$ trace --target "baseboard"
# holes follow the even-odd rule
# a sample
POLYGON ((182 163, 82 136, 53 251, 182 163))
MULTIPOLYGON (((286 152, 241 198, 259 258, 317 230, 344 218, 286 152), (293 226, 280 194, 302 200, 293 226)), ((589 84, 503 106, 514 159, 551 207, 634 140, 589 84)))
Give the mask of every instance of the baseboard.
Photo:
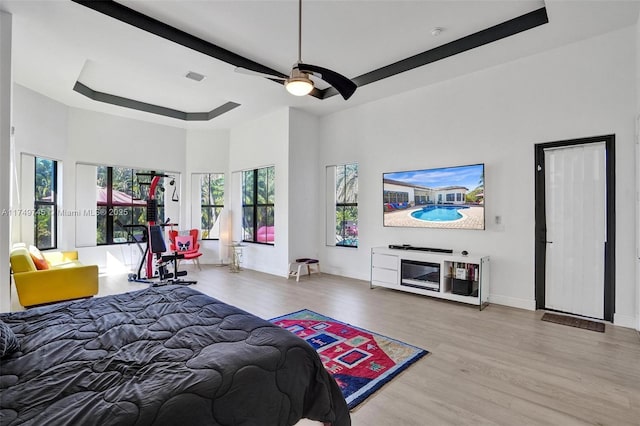
POLYGON ((334 275, 352 279, 365 281, 368 283, 370 280, 370 270, 367 270, 363 275, 362 271, 356 270, 345 270, 341 268, 334 268, 330 266, 325 266, 325 264, 322 264, 321 271, 330 275, 334 275))
POLYGON ((637 330, 638 323, 638 319, 632 316, 626 315, 622 315, 615 313, 614 314, 614 322, 613 320, 614 325, 629 328, 635 329, 637 330))
MULTIPOLYGON (((520 299, 497 295, 489 295, 489 303, 491 303, 529 310, 536 310, 535 300, 520 299)), ((638 318, 632 316, 626 315, 614 314, 614 325, 638 330, 638 318)))
MULTIPOLYGON (((523 299, 509 297, 491 294, 489 296, 489 303, 490 303, 528 310, 536 311, 536 305, 535 300, 523 299)), ((342 276, 346 276, 353 279, 358 279, 369 282, 370 280, 370 276, 361 276, 361 274, 350 274, 343 270, 337 270, 330 267, 325 267, 322 272, 342 276)))
POLYGON ((512 297, 490 294, 489 297, 489 304, 497 304, 517 308, 528 310, 536 310, 536 305, 535 300, 512 298, 512 297))

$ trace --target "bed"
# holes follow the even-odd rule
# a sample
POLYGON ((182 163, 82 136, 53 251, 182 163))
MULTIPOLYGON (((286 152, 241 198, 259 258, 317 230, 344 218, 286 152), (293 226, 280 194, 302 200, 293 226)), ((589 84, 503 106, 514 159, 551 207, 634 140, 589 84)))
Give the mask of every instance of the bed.
POLYGON ((39 425, 293 425, 302 417, 337 426, 350 425, 349 413, 341 392, 334 380, 326 371, 314 349, 292 333, 244 311, 203 294, 189 287, 166 285, 123 294, 46 306, 0 316, 19 342, 20 348, 0 360, 0 422, 3 426, 20 424, 39 425))

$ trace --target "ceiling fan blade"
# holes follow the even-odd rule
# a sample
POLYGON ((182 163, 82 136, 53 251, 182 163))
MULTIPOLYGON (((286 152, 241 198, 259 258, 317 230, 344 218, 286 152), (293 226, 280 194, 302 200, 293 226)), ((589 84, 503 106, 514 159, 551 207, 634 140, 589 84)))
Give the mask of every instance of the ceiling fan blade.
POLYGON ((346 100, 350 98, 356 90, 357 86, 353 81, 342 75, 334 71, 318 66, 309 64, 299 63, 296 67, 301 71, 319 74, 320 78, 328 83, 336 89, 342 96, 346 100))
POLYGON ((273 80, 286 80, 287 77, 285 77, 259 72, 245 68, 241 67, 237 67, 233 70, 238 73, 247 75, 251 76, 262 77, 273 80))

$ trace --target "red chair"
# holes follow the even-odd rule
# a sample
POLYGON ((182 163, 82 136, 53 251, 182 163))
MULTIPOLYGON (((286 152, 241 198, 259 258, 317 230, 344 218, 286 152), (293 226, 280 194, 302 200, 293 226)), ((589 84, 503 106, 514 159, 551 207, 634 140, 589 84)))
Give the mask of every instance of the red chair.
POLYGON ((170 250, 185 256, 182 258, 185 260, 192 260, 197 265, 198 269, 201 269, 198 257, 202 256, 202 254, 199 250, 200 246, 198 242, 199 229, 189 229, 189 235, 179 235, 179 232, 175 230, 170 230, 168 234, 170 243, 170 250))

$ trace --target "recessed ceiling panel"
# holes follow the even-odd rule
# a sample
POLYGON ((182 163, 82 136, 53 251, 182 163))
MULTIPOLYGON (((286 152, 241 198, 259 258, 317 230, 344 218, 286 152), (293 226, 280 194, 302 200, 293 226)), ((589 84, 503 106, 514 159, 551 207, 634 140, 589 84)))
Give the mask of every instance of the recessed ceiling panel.
MULTIPOLYGON (((211 77, 199 82, 184 77, 194 67, 187 67, 183 64, 169 63, 160 66, 143 62, 131 66, 132 62, 113 61, 109 62, 99 62, 88 59, 77 80, 94 90, 124 97, 132 98, 157 105, 188 112, 207 111, 232 99, 226 99, 220 96, 221 91, 216 90, 216 73, 211 77)), ((201 74, 207 74, 199 70, 201 74)))

